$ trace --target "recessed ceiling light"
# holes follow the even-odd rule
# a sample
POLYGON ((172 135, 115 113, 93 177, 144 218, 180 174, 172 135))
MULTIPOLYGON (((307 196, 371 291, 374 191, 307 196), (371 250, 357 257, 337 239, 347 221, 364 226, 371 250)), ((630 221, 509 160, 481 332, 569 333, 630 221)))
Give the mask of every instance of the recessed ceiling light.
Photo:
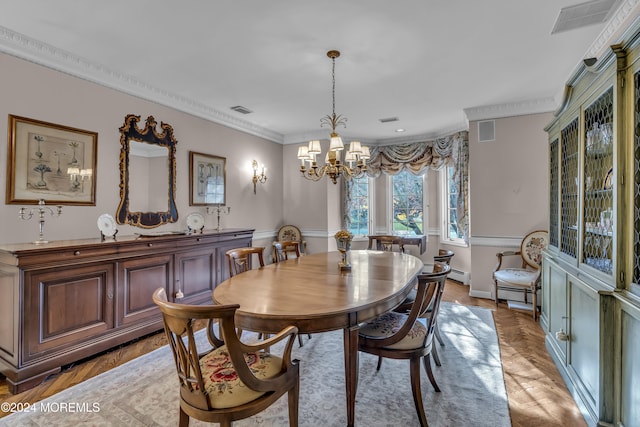
POLYGON ((399 128, 394 131, 398 133, 405 132, 405 129, 401 128, 399 128))

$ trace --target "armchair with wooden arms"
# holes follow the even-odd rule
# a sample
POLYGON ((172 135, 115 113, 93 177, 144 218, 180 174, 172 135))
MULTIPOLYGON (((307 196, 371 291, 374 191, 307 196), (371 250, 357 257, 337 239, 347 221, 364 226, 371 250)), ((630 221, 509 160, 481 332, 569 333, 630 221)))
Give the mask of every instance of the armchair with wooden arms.
POLYGON ((223 426, 231 426, 231 422, 252 416, 262 411, 274 403, 284 394, 288 394, 289 422, 291 426, 298 426, 299 376, 299 361, 291 359, 292 348, 297 331, 297 327, 289 326, 276 335, 264 341, 253 344, 246 344, 240 341, 235 331, 234 317, 239 305, 212 305, 208 306, 179 304, 168 302, 164 288, 158 288, 151 297, 162 313, 165 331, 176 366, 180 388, 179 407, 179 426, 188 427, 190 417, 207 422, 216 422, 223 426), (212 348, 202 352, 194 332, 194 324, 200 320, 208 320, 207 334, 212 348), (285 339, 285 345, 281 358, 264 350, 285 339), (213 325, 218 321, 221 337, 216 336, 213 325))
POLYGON ((493 274, 494 286, 494 298, 497 307, 499 300, 498 290, 521 291, 524 295, 524 305, 510 304, 517 308, 530 309, 533 311, 533 318, 536 322, 538 313, 537 304, 537 292, 540 287, 540 280, 542 257, 542 253, 548 245, 549 240, 547 231, 541 230, 537 230, 528 234, 523 238, 519 251, 507 251, 496 253, 498 260, 493 274), (520 267, 515 267, 505 268, 501 265, 506 257, 519 257, 522 263, 520 267), (531 294, 532 303, 528 304, 528 294, 531 294))

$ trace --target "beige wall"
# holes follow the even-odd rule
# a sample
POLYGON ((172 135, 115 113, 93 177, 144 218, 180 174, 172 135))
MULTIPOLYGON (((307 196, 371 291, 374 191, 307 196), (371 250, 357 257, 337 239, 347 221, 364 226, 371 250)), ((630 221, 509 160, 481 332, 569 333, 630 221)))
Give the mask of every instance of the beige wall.
MULTIPOLYGON (((177 144, 176 157, 178 222, 160 227, 154 230, 186 230, 186 216, 193 211, 206 212, 203 207, 189 207, 188 152, 193 151, 227 157, 227 205, 231 207, 231 215, 222 217, 222 227, 255 227, 258 244, 263 238, 269 246, 274 232, 283 221, 282 174, 283 146, 278 144, 235 130, 150 102, 4 54, 0 54, 0 94, 0 135, 7 135, 7 116, 11 114, 78 128, 98 132, 98 159, 96 175, 96 206, 64 206, 62 217, 47 219, 45 225, 45 238, 55 240, 99 237, 96 221, 101 213, 115 214, 119 201, 119 127, 123 124, 125 115, 130 113, 141 115, 143 123, 148 115, 153 115, 158 123, 165 122, 173 126, 177 144), (258 184, 257 195, 253 194, 251 159, 266 164, 269 180, 264 184, 258 184)), ((37 220, 21 221, 17 214, 20 205, 7 205, 3 203, 0 207, 0 244, 28 242, 38 238, 37 220)), ((119 224, 119 235, 129 235, 141 230, 119 224)), ((7 165, 7 149, 0 149, 0 165, 7 165)), ((216 226, 214 217, 205 215, 206 227, 212 228, 216 226)), ((6 172, 0 174, 0 188, 6 188, 6 172)))
POLYGON ((548 139, 544 128, 552 119, 551 113, 495 119, 495 141, 478 143, 477 122, 470 122, 469 136, 470 182, 471 282, 471 295, 492 298, 492 274, 496 261, 496 253, 503 250, 511 250, 520 244, 522 237, 531 231, 539 229, 548 230, 548 139))

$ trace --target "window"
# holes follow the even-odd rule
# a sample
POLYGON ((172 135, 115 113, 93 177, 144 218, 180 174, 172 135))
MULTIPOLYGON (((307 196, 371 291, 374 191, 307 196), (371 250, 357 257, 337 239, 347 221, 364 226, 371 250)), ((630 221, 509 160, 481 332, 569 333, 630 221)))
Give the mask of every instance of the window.
POLYGON ((442 231, 442 240, 451 243, 457 243, 464 244, 463 233, 458 224, 458 188, 455 182, 454 176, 455 170, 455 166, 446 166, 441 173, 441 180, 442 184, 441 191, 441 200, 443 224, 442 231))
POLYGON ((392 193, 392 233, 402 235, 403 234, 418 235, 424 234, 424 208, 423 185, 425 180, 424 176, 417 176, 406 170, 403 171, 391 177, 392 193))
POLYGON ((347 213, 349 224, 349 231, 355 236, 367 236, 369 233, 369 221, 370 217, 369 212, 370 201, 369 194, 369 178, 366 176, 358 178, 354 178, 348 181, 349 191, 346 193, 349 195, 346 203, 347 213))

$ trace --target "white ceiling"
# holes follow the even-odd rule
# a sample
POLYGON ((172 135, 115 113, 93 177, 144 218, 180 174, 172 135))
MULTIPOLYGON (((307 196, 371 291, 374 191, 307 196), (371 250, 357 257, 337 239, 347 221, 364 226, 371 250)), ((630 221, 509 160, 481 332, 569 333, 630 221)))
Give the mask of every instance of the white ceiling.
POLYGON ((348 117, 347 128, 337 130, 345 138, 359 138, 365 142, 416 141, 468 128, 466 120, 553 110, 560 104, 564 83, 578 70, 583 58, 602 55, 620 27, 636 17, 638 0, 619 0, 608 21, 550 35, 562 8, 576 4, 580 0, 465 0, 334 0, 314 1, 292 0, 195 0, 183 1, 153 0, 19 0, 0 4, 0 50, 115 88, 282 143, 297 143, 313 137, 328 138, 328 129, 320 127, 320 118, 331 112, 331 62, 325 53, 332 48, 343 53, 336 61, 336 113, 348 117), (254 111, 246 116, 229 109, 237 104, 254 111), (398 122, 380 123, 380 118, 398 117, 398 122))

